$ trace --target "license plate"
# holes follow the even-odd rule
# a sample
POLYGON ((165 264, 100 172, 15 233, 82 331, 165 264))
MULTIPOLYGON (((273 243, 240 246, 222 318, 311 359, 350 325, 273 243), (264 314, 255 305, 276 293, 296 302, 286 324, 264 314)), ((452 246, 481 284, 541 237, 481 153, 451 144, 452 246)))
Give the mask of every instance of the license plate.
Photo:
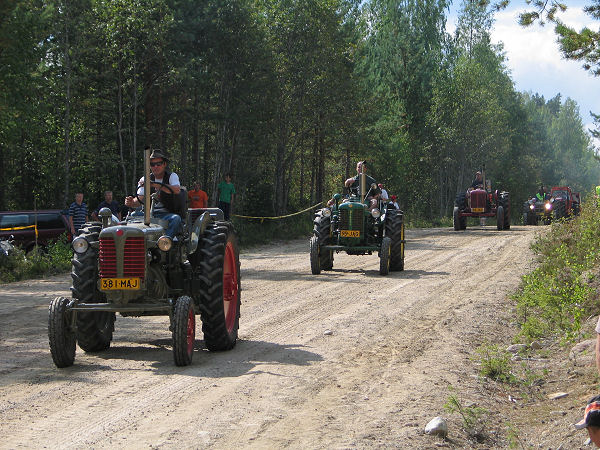
POLYGON ((101 278, 101 290, 136 290, 140 289, 140 278, 101 278))
POLYGON ((472 211, 477 213, 481 213, 484 212, 484 208, 472 208, 472 211))
POLYGON ((341 230, 340 235, 342 237, 351 237, 356 238, 360 237, 360 230, 341 230))

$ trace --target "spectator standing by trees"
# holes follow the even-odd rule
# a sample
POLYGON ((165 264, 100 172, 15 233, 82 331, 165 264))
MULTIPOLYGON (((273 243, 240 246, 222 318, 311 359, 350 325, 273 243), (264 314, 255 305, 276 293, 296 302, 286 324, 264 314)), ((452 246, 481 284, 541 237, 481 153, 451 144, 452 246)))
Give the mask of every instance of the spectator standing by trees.
POLYGON ((208 197, 206 192, 200 189, 200 184, 197 180, 194 185, 194 189, 188 192, 189 208, 207 208, 208 202, 208 197))
POLYGON ((79 192, 75 194, 75 201, 70 205, 69 212, 69 222, 71 230, 73 237, 76 236, 78 231, 88 219, 88 210, 87 206, 83 201, 83 193, 79 192))
POLYGON ((121 208, 117 201, 113 200, 113 195, 112 191, 105 191, 104 196, 105 194, 105 200, 100 203, 96 209, 92 214, 93 219, 98 220, 98 216, 99 210, 103 208, 103 207, 107 207, 111 210, 112 214, 116 216, 121 221, 121 208))
POLYGON ((224 178, 224 181, 221 181, 217 187, 219 194, 219 198, 218 207, 224 212, 224 216, 225 220, 229 220, 231 209, 236 191, 234 186, 231 181, 232 179, 231 174, 227 173, 224 178))

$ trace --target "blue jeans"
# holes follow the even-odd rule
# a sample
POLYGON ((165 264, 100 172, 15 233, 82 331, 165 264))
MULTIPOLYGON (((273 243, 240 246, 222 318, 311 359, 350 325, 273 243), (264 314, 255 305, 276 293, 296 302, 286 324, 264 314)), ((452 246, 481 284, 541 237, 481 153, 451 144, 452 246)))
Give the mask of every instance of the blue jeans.
POLYGON ((175 234, 179 232, 181 228, 182 218, 178 215, 173 213, 163 212, 154 212, 152 215, 153 217, 162 219, 168 221, 168 227, 165 234, 170 237, 174 239, 175 234))

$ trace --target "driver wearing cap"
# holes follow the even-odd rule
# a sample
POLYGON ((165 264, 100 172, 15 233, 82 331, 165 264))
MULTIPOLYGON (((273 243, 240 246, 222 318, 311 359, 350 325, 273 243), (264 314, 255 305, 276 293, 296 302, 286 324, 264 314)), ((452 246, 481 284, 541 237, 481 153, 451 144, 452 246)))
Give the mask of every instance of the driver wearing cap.
MULTIPOLYGON (((180 230, 182 219, 179 215, 175 213, 176 209, 175 204, 175 196, 179 195, 181 188, 179 178, 177 174, 167 169, 168 159, 165 153, 157 149, 152 151, 150 158, 151 177, 150 177, 152 192, 159 192, 159 196, 153 201, 151 213, 152 217, 158 218, 168 221, 168 226, 166 232, 167 236, 174 238, 175 234, 180 230)), ((144 176, 138 182, 137 196, 129 196, 125 198, 125 205, 134 208, 139 207, 141 203, 138 196, 144 196, 144 176)))

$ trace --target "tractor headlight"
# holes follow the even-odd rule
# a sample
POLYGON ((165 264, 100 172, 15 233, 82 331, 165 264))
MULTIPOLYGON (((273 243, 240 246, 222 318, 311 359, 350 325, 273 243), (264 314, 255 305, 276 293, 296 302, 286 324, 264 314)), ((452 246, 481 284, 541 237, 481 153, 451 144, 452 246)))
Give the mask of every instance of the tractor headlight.
POLYGON ((530 207, 531 210, 534 210, 535 209, 535 205, 533 204, 531 204, 530 207))
POLYGON ((324 208, 322 213, 324 218, 325 216, 326 218, 331 216, 331 210, 328 208, 324 208))
POLYGON ((381 215, 381 211, 378 209, 373 209, 371 212, 372 217, 376 219, 380 217, 381 215))
POLYGON ((173 244, 173 243, 172 239, 168 236, 162 236, 158 239, 157 244, 158 248, 163 251, 166 252, 170 250, 173 244))
POLYGON ((87 240, 83 237, 79 237, 75 238, 72 243, 72 247, 75 252, 79 254, 85 253, 88 249, 89 248, 89 244, 87 240))
POLYGON ((552 204, 550 203, 546 203, 545 205, 545 209, 548 210, 550 210, 552 208, 552 204))

